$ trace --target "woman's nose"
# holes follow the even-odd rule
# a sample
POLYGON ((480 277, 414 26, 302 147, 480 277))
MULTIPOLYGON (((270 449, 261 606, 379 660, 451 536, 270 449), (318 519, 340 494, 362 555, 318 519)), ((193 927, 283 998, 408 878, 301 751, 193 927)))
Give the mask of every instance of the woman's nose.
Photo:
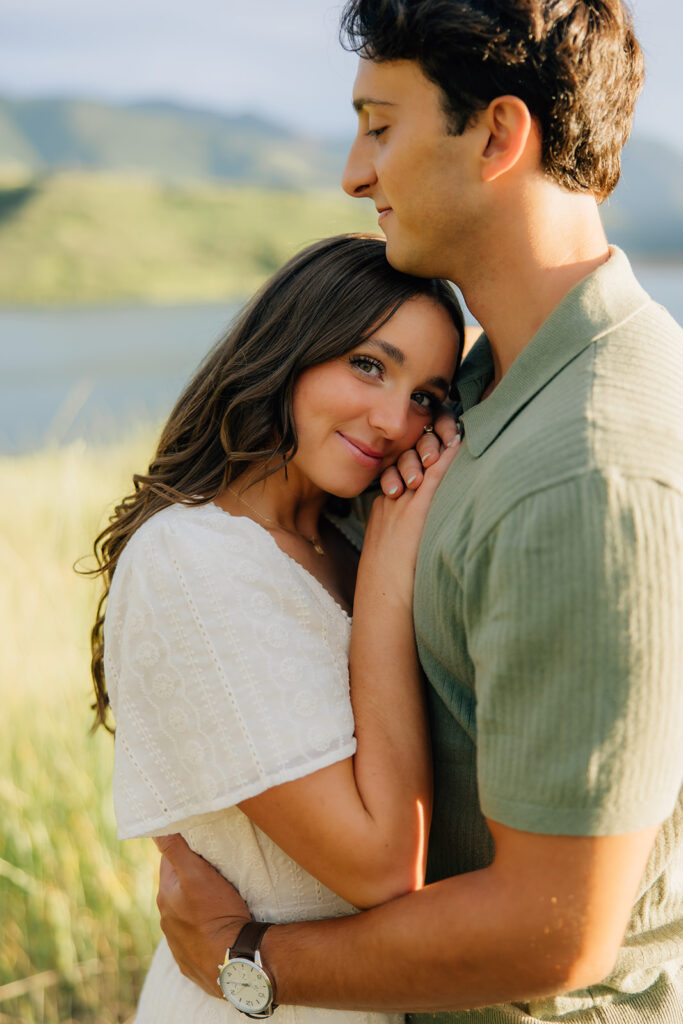
POLYGON ((381 400, 376 402, 370 411, 368 418, 371 427, 390 439, 395 440, 405 435, 408 429, 409 403, 400 395, 384 395, 381 400))
POLYGON ((367 195, 368 191, 377 180, 371 161, 367 157, 367 138, 359 135, 355 140, 350 150, 342 176, 342 187, 351 197, 363 197, 367 195))

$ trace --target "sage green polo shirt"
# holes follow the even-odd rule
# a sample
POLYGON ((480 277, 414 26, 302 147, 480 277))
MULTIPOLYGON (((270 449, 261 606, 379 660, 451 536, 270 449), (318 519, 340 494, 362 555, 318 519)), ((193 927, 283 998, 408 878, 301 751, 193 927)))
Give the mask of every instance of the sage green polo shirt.
MULTIPOLYGON (((420 659, 429 679, 436 787, 428 876, 430 881, 487 866, 493 855, 485 817, 519 830, 562 835, 618 835, 662 823, 614 972, 591 989, 529 1003, 438 1015, 439 1021, 499 1024, 560 1020, 578 1024, 679 1024, 683 1023, 681 891, 683 713, 683 331, 639 286, 623 253, 614 249, 610 260, 572 290, 550 316, 487 399, 478 402, 493 372, 488 340, 482 336, 464 365, 459 382, 465 440, 430 510, 418 560, 414 612, 420 659)), ((413 1015, 414 1022, 435 1019, 430 1015, 413 1015)))

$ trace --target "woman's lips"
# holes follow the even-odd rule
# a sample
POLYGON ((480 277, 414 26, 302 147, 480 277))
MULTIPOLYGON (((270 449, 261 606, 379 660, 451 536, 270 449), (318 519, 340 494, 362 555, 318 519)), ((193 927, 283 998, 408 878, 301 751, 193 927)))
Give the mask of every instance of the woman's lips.
POLYGON ((378 225, 381 225, 384 219, 392 212, 390 208, 386 208, 378 211, 378 225))
POLYGON ((340 439, 354 459, 360 464, 366 467, 375 468, 379 467, 383 458, 383 454, 376 451, 358 440, 350 438, 340 432, 336 432, 340 439))

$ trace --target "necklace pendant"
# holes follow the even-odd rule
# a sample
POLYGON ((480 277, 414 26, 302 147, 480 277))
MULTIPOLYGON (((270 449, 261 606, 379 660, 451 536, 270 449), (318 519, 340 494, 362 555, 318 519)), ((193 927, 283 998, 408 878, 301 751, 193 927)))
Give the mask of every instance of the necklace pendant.
POLYGON ((310 541, 315 551, 318 555, 323 556, 325 552, 320 541, 317 537, 311 537, 310 541))

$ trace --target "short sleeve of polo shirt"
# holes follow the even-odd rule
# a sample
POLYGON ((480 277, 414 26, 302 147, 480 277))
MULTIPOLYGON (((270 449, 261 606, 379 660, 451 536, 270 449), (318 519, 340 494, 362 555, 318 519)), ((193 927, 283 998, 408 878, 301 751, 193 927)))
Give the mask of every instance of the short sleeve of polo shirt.
POLYGON ((673 810, 681 784, 683 745, 683 705, 680 672, 683 661, 683 571, 675 552, 683 553, 683 499, 678 492, 653 481, 590 472, 527 496, 508 510, 470 555, 466 571, 465 594, 469 652, 476 667, 478 774, 480 803, 485 816, 515 829, 547 834, 604 835, 635 831, 663 821, 673 810))

